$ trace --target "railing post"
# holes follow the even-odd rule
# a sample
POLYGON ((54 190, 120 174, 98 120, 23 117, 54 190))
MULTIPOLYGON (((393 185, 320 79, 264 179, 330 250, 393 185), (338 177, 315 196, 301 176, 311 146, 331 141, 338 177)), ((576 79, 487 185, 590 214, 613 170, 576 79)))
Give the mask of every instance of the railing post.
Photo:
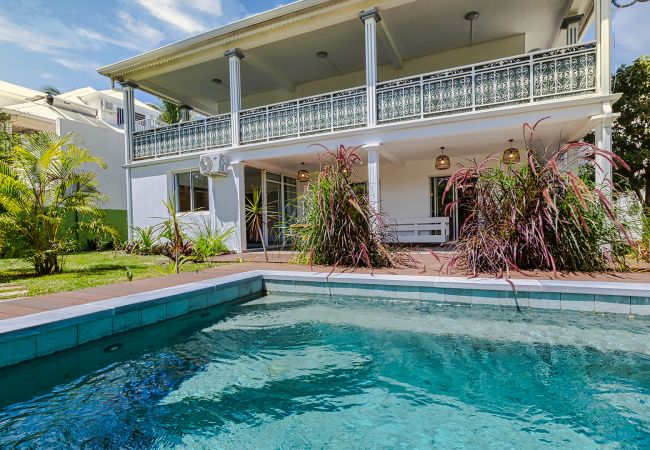
POLYGON ((367 122, 369 127, 375 126, 377 122, 376 91, 377 77, 377 64, 376 25, 381 19, 379 12, 376 8, 369 9, 358 14, 365 26, 365 62, 366 76, 367 122))
POLYGON ((534 99, 534 83, 535 79, 534 74, 534 59, 532 53, 529 57, 529 77, 530 81, 529 90, 530 103, 533 103, 534 99))
POLYGON ((131 240, 132 236, 133 217, 132 198, 132 189, 131 170, 130 165, 132 160, 135 156, 133 153, 134 148, 133 143, 133 134, 135 126, 135 115, 134 90, 138 85, 129 81, 125 81, 120 83, 123 89, 124 132, 125 136, 125 148, 126 194, 127 224, 128 239, 131 240))
POLYGON ((241 50, 237 48, 225 51, 224 56, 228 58, 229 66, 230 96, 231 122, 231 146, 236 147, 240 145, 240 127, 239 114, 241 107, 241 87, 240 66, 240 62, 245 56, 241 50))
POLYGON ((477 110, 476 109, 476 78, 475 67, 476 66, 472 65, 471 70, 471 82, 472 96, 471 100, 472 104, 471 106, 473 111, 477 110))

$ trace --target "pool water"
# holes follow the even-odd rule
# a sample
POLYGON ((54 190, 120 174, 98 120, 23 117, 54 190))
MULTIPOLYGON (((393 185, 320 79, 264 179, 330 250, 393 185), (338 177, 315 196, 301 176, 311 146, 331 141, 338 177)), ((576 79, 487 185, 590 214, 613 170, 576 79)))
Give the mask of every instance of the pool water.
POLYGON ((267 296, 249 303, 208 310, 25 364, 0 371, 0 448, 416 448, 650 448, 650 319, 555 311, 529 311, 522 313, 496 307, 481 308, 427 303, 267 296))

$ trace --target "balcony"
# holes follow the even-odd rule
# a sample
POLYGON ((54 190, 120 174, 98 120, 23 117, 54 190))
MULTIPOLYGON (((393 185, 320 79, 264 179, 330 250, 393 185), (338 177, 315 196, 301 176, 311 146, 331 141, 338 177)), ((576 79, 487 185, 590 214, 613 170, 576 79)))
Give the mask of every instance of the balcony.
MULTIPOLYGON (((589 43, 553 49, 379 83, 376 91, 377 121, 379 126, 399 122, 496 108, 511 105, 531 103, 563 97, 593 93, 596 88, 596 45, 589 43)), ((241 145, 273 141, 367 127, 367 99, 365 86, 246 110, 239 112, 241 145)), ((133 138, 133 160, 139 160, 192 153, 231 146, 231 114, 221 115, 173 125, 150 128, 156 124, 137 122, 133 138)))

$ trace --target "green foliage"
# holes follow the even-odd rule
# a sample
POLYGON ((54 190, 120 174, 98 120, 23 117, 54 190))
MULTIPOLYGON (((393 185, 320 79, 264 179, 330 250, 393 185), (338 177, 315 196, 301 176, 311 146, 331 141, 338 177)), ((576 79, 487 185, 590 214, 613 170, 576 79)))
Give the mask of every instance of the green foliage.
POLYGON ((619 171, 628 181, 631 188, 637 195, 640 200, 645 202, 646 207, 650 207, 650 57, 642 56, 629 65, 623 65, 618 68, 613 80, 614 91, 622 93, 621 97, 614 105, 614 112, 621 113, 613 127, 613 138, 615 152, 630 165, 630 170, 619 171))
POLYGON ((624 227, 617 221, 611 204, 602 192, 594 187, 593 181, 565 169, 564 160, 573 166, 599 155, 623 165, 614 155, 584 143, 571 143, 551 153, 534 135, 535 127, 526 126, 527 142, 525 163, 519 166, 494 165, 494 158, 459 169, 449 179, 447 190, 455 188, 464 193, 465 208, 471 212, 462 225, 454 256, 449 263, 449 268, 456 268, 474 276, 485 273, 503 276, 515 271, 532 269, 558 271, 597 271, 620 268, 624 263, 620 249, 631 241, 624 227))
POLYGON ((74 136, 70 134, 60 137, 50 133, 36 133, 22 137, 21 143, 13 148, 13 157, 8 161, 0 161, 0 245, 11 254, 29 259, 33 264, 37 274, 60 272, 59 256, 63 253, 75 249, 74 235, 82 229, 99 236, 111 235, 115 241, 119 236, 115 228, 104 223, 104 213, 100 207, 107 197, 99 192, 93 165, 105 168, 105 163, 86 148, 77 144, 74 136), (80 220, 70 227, 62 226, 67 215, 77 213, 80 220))
POLYGON ((129 248, 129 252, 146 255, 153 254, 154 248, 160 239, 154 226, 143 227, 135 226, 132 229, 133 236, 129 248))
POLYGON ((180 122, 181 118, 180 107, 166 100, 162 100, 160 105, 157 108, 160 112, 159 120, 168 124, 172 124, 180 122))
POLYGON ((267 221, 277 218, 277 214, 268 208, 268 205, 265 206, 262 196, 261 189, 255 188, 250 196, 246 198, 245 213, 247 228, 253 237, 261 242, 266 261, 267 263, 269 260, 266 245, 266 237, 264 233, 267 221))
POLYGON ((219 255, 230 252, 227 243, 228 239, 234 234, 235 229, 231 228, 224 230, 212 230, 208 221, 205 221, 197 226, 193 236, 193 242, 194 256, 196 261, 204 261, 210 257, 219 255))
POLYGON ((303 215, 296 224, 289 226, 290 233, 298 254, 297 262, 314 264, 357 267, 389 267, 397 264, 399 255, 387 246, 388 237, 385 233, 381 218, 370 206, 366 194, 360 190, 355 189, 349 178, 353 172, 354 166, 362 162, 354 149, 341 146, 335 151, 326 151, 322 158, 325 167, 318 173, 313 174, 304 192, 298 199, 303 208, 303 215))
POLYGON ((41 87, 40 91, 53 96, 60 95, 61 93, 59 89, 52 85, 45 85, 41 87))
POLYGON ((128 266, 125 266, 126 274, 127 279, 129 282, 133 280, 133 273, 132 269, 128 266))

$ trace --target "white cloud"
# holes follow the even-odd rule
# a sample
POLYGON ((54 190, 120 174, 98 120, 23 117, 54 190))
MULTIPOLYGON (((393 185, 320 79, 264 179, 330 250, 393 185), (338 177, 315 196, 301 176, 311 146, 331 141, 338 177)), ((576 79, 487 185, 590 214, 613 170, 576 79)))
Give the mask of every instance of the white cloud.
POLYGON ((51 35, 42 27, 26 26, 22 26, 12 22, 0 15, 0 42, 7 42, 18 46, 24 49, 40 53, 53 54, 63 49, 69 49, 78 48, 77 40, 60 37, 62 34, 65 35, 65 30, 57 35, 51 35))
POLYGON ((41 73, 40 74, 40 78, 44 80, 54 80, 58 78, 53 74, 49 72, 43 72, 41 73))
POLYGON ((76 60, 67 59, 63 57, 58 57, 56 58, 52 58, 53 61, 69 69, 82 72, 95 72, 101 65, 100 63, 88 61, 80 60, 76 60))
POLYGON ((179 2, 175 0, 136 0, 136 2, 154 17, 165 23, 181 30, 186 33, 197 33, 205 31, 210 28, 199 18, 207 15, 216 18, 221 17, 223 13, 222 8, 222 4, 220 0, 195 0, 191 2, 179 2))

